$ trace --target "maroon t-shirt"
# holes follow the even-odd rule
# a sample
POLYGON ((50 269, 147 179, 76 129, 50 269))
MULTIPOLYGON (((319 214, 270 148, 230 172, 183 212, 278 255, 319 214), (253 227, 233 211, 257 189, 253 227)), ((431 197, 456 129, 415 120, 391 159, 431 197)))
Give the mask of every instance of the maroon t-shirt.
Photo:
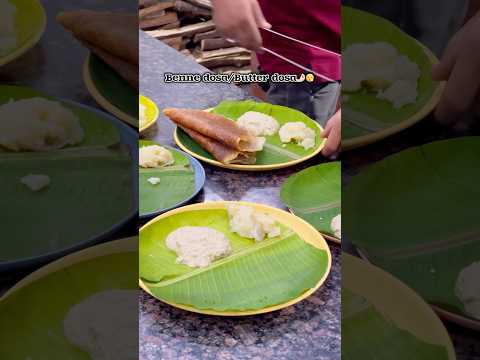
MULTIPOLYGON (((272 30, 276 31, 314 45, 339 53, 341 52, 341 0, 259 0, 260 5, 267 20, 272 26, 272 30)), ((274 51, 298 63, 330 78, 337 80, 341 80, 341 58, 292 41, 266 31, 262 31, 263 43, 264 47, 274 51)), ((260 66, 267 73, 281 73, 302 74, 302 70, 268 53, 258 54, 260 66)))

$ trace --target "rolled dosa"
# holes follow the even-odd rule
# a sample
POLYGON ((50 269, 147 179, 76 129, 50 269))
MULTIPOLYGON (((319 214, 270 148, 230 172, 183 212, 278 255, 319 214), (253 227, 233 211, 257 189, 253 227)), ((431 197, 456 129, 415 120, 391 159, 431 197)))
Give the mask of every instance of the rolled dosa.
POLYGON ((255 153, 244 152, 240 152, 221 143, 213 139, 207 137, 193 130, 181 127, 183 130, 204 149, 214 156, 214 158, 222 163, 227 164, 255 164, 256 160, 255 153))
POLYGON ((138 18, 137 14, 99 12, 88 10, 79 10, 59 13, 56 19, 78 39, 83 42, 87 42, 127 62, 134 64, 138 64, 138 18))
POLYGON ((213 139, 234 149, 240 152, 254 152, 262 150, 265 138, 258 138, 253 134, 237 125, 236 122, 228 119, 223 116, 201 110, 168 108, 162 112, 174 122, 183 128, 195 131, 209 138, 213 139))

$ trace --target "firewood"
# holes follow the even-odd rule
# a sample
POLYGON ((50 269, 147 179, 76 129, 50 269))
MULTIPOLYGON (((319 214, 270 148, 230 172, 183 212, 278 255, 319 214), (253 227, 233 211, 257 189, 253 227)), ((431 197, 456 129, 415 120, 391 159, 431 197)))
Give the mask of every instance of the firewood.
POLYGON ((158 3, 158 0, 139 0, 139 7, 142 8, 149 7, 154 5, 158 3))
POLYGON ((171 23, 160 27, 160 29, 178 29, 180 26, 180 21, 176 21, 171 23))
POLYGON ((200 47, 202 51, 212 50, 224 48, 234 47, 236 45, 235 44, 228 41, 224 38, 214 38, 212 39, 205 39, 201 40, 201 44, 200 47))
POLYGON ((251 55, 239 55, 241 56, 219 57, 207 59, 196 58, 197 63, 203 66, 208 68, 212 68, 222 66, 234 66, 239 67, 244 66, 250 64, 251 60, 251 55))
POLYGON ((197 33, 204 32, 211 30, 215 28, 215 25, 212 20, 207 21, 195 24, 184 26, 177 29, 166 29, 147 31, 146 33, 151 36, 160 39, 165 39, 178 36, 189 36, 193 35, 197 33))
POLYGON ((177 37, 173 38, 170 38, 165 40, 164 42, 168 45, 176 49, 176 50, 180 50, 182 45, 182 37, 177 37))
POLYGON ((174 7, 175 3, 174 1, 167 1, 169 2, 164 2, 156 3, 155 1, 154 5, 149 6, 139 10, 139 18, 141 19, 156 12, 168 9, 174 7))
POLYGON ((212 13, 211 10, 190 3, 182 0, 177 0, 175 3, 175 10, 182 13, 182 15, 186 16, 190 18, 201 17, 211 17, 212 13))
POLYGON ((165 14, 164 15, 152 18, 146 19, 141 19, 140 22, 140 28, 144 29, 149 28, 155 27, 172 23, 177 21, 178 19, 177 14, 174 12, 169 12, 165 14))
POLYGON ((144 16, 145 17, 140 18, 140 20, 144 20, 156 18, 162 16, 166 14, 166 11, 164 10, 158 10, 158 11, 150 13, 149 14, 144 16))
POLYGON ((213 30, 204 32, 196 34, 195 35, 193 40, 195 41, 193 42, 200 42, 201 40, 208 39, 218 38, 222 37, 220 35, 216 29, 213 30))
POLYGON ((208 51, 202 51, 199 58, 206 59, 225 56, 249 55, 250 55, 250 51, 244 48, 240 47, 230 47, 232 48, 227 48, 208 51))

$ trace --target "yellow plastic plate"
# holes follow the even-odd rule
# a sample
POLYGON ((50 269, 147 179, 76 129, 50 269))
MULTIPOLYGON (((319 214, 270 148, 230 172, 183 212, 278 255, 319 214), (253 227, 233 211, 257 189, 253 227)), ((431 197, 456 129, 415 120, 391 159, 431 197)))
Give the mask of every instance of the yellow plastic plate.
POLYGON ((0 66, 4 65, 18 58, 35 45, 40 39, 45 31, 47 20, 44 8, 38 0, 10 0, 9 2, 16 7, 16 24, 17 46, 6 54, 0 57, 0 66))
POLYGON ((100 59, 94 55, 89 54, 84 62, 83 71, 83 80, 88 91, 98 104, 103 108, 121 120, 138 129, 138 109, 137 90, 132 87, 124 80, 109 66, 100 59))
POLYGON ((451 360, 456 359, 454 349, 450 338, 443 324, 435 313, 423 299, 403 283, 391 275, 380 269, 356 257, 346 254, 342 254, 342 286, 357 295, 361 296, 374 306, 378 311, 386 316, 398 327, 409 332, 425 342, 445 347, 451 360))
MULTIPOLYGON (((238 204, 250 206, 256 210, 266 213, 285 226, 296 232, 303 240, 317 248, 326 251, 328 261, 327 268, 324 275, 315 286, 302 294, 296 298, 282 304, 271 306, 266 308, 249 311, 219 311, 199 309, 192 307, 165 301, 159 298, 159 300, 177 308, 196 313, 221 316, 246 316, 267 313, 279 310, 296 304, 309 297, 322 286, 329 274, 331 269, 331 255, 330 250, 324 238, 318 231, 305 221, 285 211, 279 209, 256 203, 242 202, 238 202, 238 204)), ((158 221, 183 212, 188 212, 198 210, 204 210, 225 209, 228 202, 209 202, 186 206, 160 215, 144 225, 140 230, 153 224, 158 221)), ((141 279, 138 280, 141 288, 152 296, 155 297, 141 279)))
POLYGON ((149 98, 143 95, 139 95, 139 103, 145 107, 145 112, 146 122, 140 127, 139 131, 142 132, 146 130, 150 127, 157 121, 159 114, 159 110, 156 104, 149 98))
MULTIPOLYGON (((197 159, 206 163, 222 168, 244 171, 266 171, 280 169, 290 167, 298 164, 308 160, 320 154, 324 146, 325 141, 321 141, 321 143, 315 150, 315 151, 299 159, 294 160, 290 161, 266 165, 259 165, 225 164, 213 159, 208 158, 197 153, 193 151, 182 142, 179 136, 178 131, 178 127, 175 128, 174 135, 174 139, 176 144, 185 152, 197 159)), ((312 121, 319 129, 320 133, 323 132, 323 128, 319 124, 312 120, 312 121)), ((204 111, 210 112, 214 109, 210 108, 204 111)))

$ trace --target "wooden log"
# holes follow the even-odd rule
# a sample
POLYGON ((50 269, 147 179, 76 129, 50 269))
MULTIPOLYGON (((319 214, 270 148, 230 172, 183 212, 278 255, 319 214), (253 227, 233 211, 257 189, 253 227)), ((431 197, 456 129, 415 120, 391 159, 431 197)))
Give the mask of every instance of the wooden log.
POLYGON ((170 1, 166 2, 162 2, 158 3, 159 2, 154 2, 153 5, 148 5, 143 8, 139 10, 139 18, 141 19, 156 12, 168 9, 174 7, 175 3, 174 1, 170 1))
POLYGON ((251 61, 251 55, 239 55, 241 56, 219 57, 207 59, 196 58, 197 63, 203 66, 208 68, 212 68, 222 66, 232 66, 239 67, 249 65, 251 61))
POLYGON ((202 51, 199 58, 203 59, 207 59, 211 58, 229 56, 250 55, 250 51, 244 48, 240 47, 230 47, 232 48, 216 49, 218 50, 202 51))
POLYGON ((194 39, 193 37, 194 42, 200 42, 200 41, 205 39, 220 38, 221 36, 216 29, 213 30, 195 34, 194 39))
POLYGON ((160 29, 178 29, 180 26, 180 21, 176 21, 176 22, 171 23, 160 27, 160 29))
POLYGON ((192 18, 199 17, 211 17, 212 13, 211 10, 198 6, 182 0, 177 0, 174 7, 176 11, 180 12, 185 16, 192 18))
POLYGON ((168 45, 176 49, 176 50, 180 50, 182 45, 182 37, 177 37, 173 38, 165 39, 164 42, 168 45))
POLYGON ((158 3, 158 0, 139 0, 139 7, 142 8, 149 7, 154 5, 158 3))
POLYGON ((140 22, 140 28, 143 29, 151 28, 176 22, 178 19, 177 14, 174 12, 168 12, 163 15, 156 17, 145 19, 141 19, 140 22))
POLYGON ((166 14, 166 11, 164 10, 160 10, 155 12, 154 12, 143 17, 138 20, 142 21, 141 20, 151 19, 162 16, 166 14))
POLYGON ((207 31, 211 30, 215 28, 215 25, 212 20, 207 21, 195 24, 184 26, 177 29, 164 29, 148 31, 146 33, 151 36, 160 39, 165 39, 173 37, 182 36, 191 36, 198 33, 207 31))
POLYGON ((228 41, 224 38, 211 38, 209 39, 205 39, 201 40, 200 47, 201 50, 204 51, 219 49, 224 48, 234 47, 236 45, 235 44, 228 41))

